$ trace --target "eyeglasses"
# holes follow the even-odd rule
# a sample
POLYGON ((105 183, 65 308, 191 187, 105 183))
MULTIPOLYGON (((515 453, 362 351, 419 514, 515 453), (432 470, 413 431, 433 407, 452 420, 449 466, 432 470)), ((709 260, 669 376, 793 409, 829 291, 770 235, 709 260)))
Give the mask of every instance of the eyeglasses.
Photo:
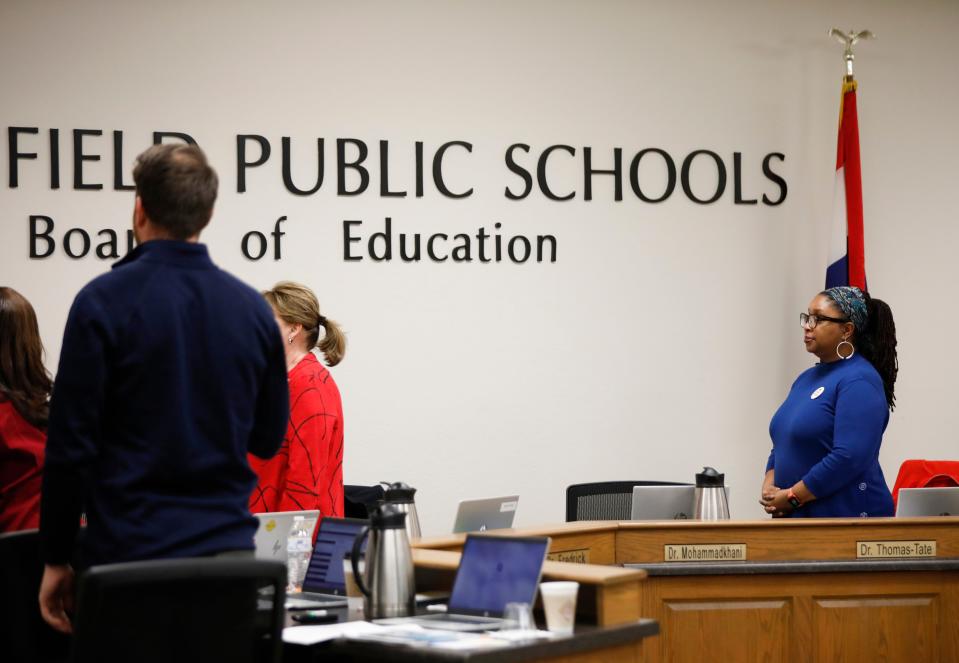
POLYGON ((801 327, 811 329, 815 329, 820 321, 825 321, 839 323, 845 323, 850 322, 850 320, 837 318, 816 314, 800 313, 800 319, 801 327))

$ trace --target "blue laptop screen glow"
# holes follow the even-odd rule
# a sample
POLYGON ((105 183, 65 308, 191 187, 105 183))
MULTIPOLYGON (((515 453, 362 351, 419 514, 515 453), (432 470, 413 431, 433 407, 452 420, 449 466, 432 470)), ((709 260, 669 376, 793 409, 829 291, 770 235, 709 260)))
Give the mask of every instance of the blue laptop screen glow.
POLYGON ((467 536, 449 603, 449 611, 453 613, 478 614, 501 616, 507 603, 522 602, 533 604, 549 540, 476 536, 467 536))
MULTIPOLYGON (((320 523, 315 545, 303 584, 303 591, 341 594, 345 594, 345 582, 343 572, 343 559, 345 554, 351 551, 355 537, 366 523, 361 520, 323 518, 320 523)), ((363 547, 365 551, 366 540, 363 547)))

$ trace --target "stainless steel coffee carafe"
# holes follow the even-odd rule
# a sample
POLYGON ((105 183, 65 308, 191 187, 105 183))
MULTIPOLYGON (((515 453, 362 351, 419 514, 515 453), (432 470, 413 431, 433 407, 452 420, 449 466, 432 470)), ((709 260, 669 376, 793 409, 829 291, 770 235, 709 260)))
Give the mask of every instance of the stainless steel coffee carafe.
POLYGON ((414 499, 416 489, 403 482, 390 483, 386 482, 380 482, 385 485, 384 503, 395 506, 406 515, 406 531, 410 540, 417 539, 422 536, 414 499))
POLYGON ((409 616, 415 613, 415 594, 414 571, 411 550, 405 527, 406 514, 395 506, 387 503, 374 508, 370 514, 370 525, 363 527, 355 538, 351 554, 351 564, 357 584, 365 597, 364 610, 366 619, 374 619, 409 616), (366 547, 364 572, 360 574, 359 565, 363 540, 368 534, 369 540, 366 547))
POLYGON ((724 482, 724 474, 718 473, 713 467, 704 467, 702 472, 696 474, 696 486, 694 496, 694 518, 701 520, 725 520, 730 518, 727 497, 724 482))

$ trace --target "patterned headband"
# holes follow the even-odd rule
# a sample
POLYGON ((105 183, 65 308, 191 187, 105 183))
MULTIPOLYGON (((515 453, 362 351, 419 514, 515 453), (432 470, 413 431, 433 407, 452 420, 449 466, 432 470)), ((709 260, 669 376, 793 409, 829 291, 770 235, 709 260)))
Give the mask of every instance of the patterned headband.
POLYGON ((822 292, 831 299, 839 308, 845 316, 851 320, 858 331, 863 331, 866 325, 868 314, 867 306, 864 294, 858 287, 841 286, 828 289, 822 292))

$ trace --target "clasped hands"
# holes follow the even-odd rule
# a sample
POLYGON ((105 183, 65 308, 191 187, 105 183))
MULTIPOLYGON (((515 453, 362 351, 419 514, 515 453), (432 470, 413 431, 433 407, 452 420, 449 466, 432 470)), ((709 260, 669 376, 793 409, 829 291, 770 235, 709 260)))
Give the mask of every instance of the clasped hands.
POLYGON ((774 485, 768 485, 763 487, 762 492, 762 496, 759 502, 764 508, 764 510, 775 518, 783 517, 794 511, 794 507, 788 502, 788 491, 780 488, 774 485))

